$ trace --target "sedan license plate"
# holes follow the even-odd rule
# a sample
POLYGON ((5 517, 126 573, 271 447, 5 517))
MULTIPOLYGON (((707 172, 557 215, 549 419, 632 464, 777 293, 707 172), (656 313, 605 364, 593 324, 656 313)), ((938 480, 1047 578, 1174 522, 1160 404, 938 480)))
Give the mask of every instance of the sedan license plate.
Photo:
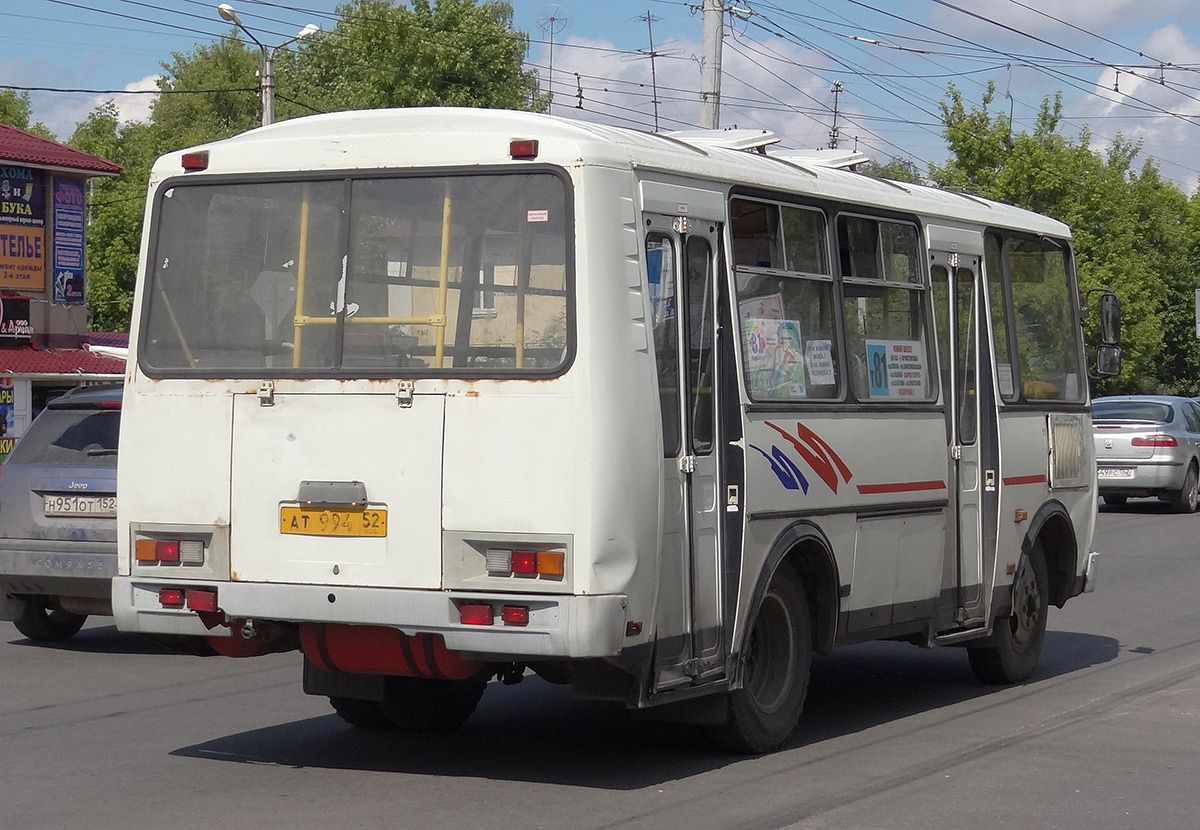
POLYGON ((351 509, 333 509, 292 506, 281 506, 280 523, 280 532, 284 534, 350 537, 385 537, 387 533, 387 510, 383 508, 351 509))
POLYGON ((1131 467, 1099 467, 1097 475, 1099 479, 1133 479, 1135 474, 1135 468, 1131 467))
POLYGON ((116 496, 88 495, 60 495, 44 494, 44 512, 45 516, 64 517, 115 517, 117 513, 116 496))

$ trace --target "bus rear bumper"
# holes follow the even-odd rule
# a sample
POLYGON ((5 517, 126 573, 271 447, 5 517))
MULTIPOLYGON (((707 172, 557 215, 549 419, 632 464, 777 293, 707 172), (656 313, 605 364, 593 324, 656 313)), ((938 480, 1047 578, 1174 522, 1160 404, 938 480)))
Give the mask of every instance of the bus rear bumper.
POLYGON ((119 629, 132 632, 213 636, 237 636, 240 625, 208 629, 197 612, 184 608, 164 608, 158 591, 164 588, 217 592, 217 606, 227 619, 290 623, 312 622, 395 627, 408 633, 441 633, 449 650, 478 655, 481 659, 614 657, 622 651, 626 632, 625 595, 504 595, 403 589, 310 585, 294 585, 168 580, 148 580, 142 577, 118 577, 113 579, 113 607, 119 629), (460 620, 460 606, 484 603, 493 607, 493 625, 465 625, 460 620), (527 626, 504 625, 501 618, 502 605, 522 606, 528 610, 527 626))

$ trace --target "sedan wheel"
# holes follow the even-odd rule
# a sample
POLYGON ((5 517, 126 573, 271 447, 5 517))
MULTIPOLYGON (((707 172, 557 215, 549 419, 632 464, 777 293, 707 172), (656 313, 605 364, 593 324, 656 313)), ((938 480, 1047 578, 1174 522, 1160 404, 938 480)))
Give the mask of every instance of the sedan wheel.
POLYGON ((1173 511, 1179 513, 1195 513, 1200 502, 1200 494, 1198 494, 1198 484, 1200 484, 1200 475, 1194 461, 1189 466, 1181 489, 1170 494, 1170 503, 1173 511))

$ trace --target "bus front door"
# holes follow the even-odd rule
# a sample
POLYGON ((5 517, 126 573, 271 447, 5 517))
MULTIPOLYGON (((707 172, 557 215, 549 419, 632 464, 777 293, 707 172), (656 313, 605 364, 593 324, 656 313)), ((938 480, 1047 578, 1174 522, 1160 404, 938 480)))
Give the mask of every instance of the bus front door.
POLYGON ((664 442, 663 475, 663 522, 658 610, 656 616, 656 649, 653 685, 656 691, 712 680, 724 672, 722 596, 720 470, 718 447, 716 283, 717 226, 696 222, 689 233, 682 233, 687 223, 674 217, 647 216, 646 252, 654 320, 654 334, 664 442))
POLYGON ((972 253, 933 251, 932 272, 942 376, 947 419, 952 524, 954 529, 947 532, 947 563, 937 623, 938 634, 981 628, 987 624, 994 578, 998 500, 998 430, 987 323, 985 296, 980 287, 980 256, 972 253))

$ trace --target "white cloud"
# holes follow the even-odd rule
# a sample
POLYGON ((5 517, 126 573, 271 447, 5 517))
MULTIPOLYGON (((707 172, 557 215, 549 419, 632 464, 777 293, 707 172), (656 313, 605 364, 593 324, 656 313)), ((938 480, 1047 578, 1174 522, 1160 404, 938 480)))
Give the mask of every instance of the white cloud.
MULTIPOLYGON (((1080 97, 1069 108, 1072 116, 1087 120, 1096 134, 1110 137, 1120 133, 1131 140, 1144 142, 1142 158, 1154 157, 1163 175, 1193 189, 1200 171, 1200 94, 1194 72, 1167 66, 1161 69, 1133 66, 1115 70, 1110 68, 1100 72, 1092 94, 1080 97)), ((1152 33, 1139 48, 1143 52, 1175 66, 1200 63, 1200 45, 1189 41, 1180 26, 1169 24, 1152 33)), ((1097 150, 1109 144, 1105 138, 1093 143, 1097 150)))
POLYGON ((147 121, 150 116, 150 112, 157 95, 145 94, 146 91, 157 91, 157 81, 164 76, 157 74, 152 74, 124 86, 125 91, 139 94, 123 95, 119 94, 99 96, 93 99, 93 107, 98 106, 110 99, 116 104, 121 122, 126 123, 133 121, 147 121))

